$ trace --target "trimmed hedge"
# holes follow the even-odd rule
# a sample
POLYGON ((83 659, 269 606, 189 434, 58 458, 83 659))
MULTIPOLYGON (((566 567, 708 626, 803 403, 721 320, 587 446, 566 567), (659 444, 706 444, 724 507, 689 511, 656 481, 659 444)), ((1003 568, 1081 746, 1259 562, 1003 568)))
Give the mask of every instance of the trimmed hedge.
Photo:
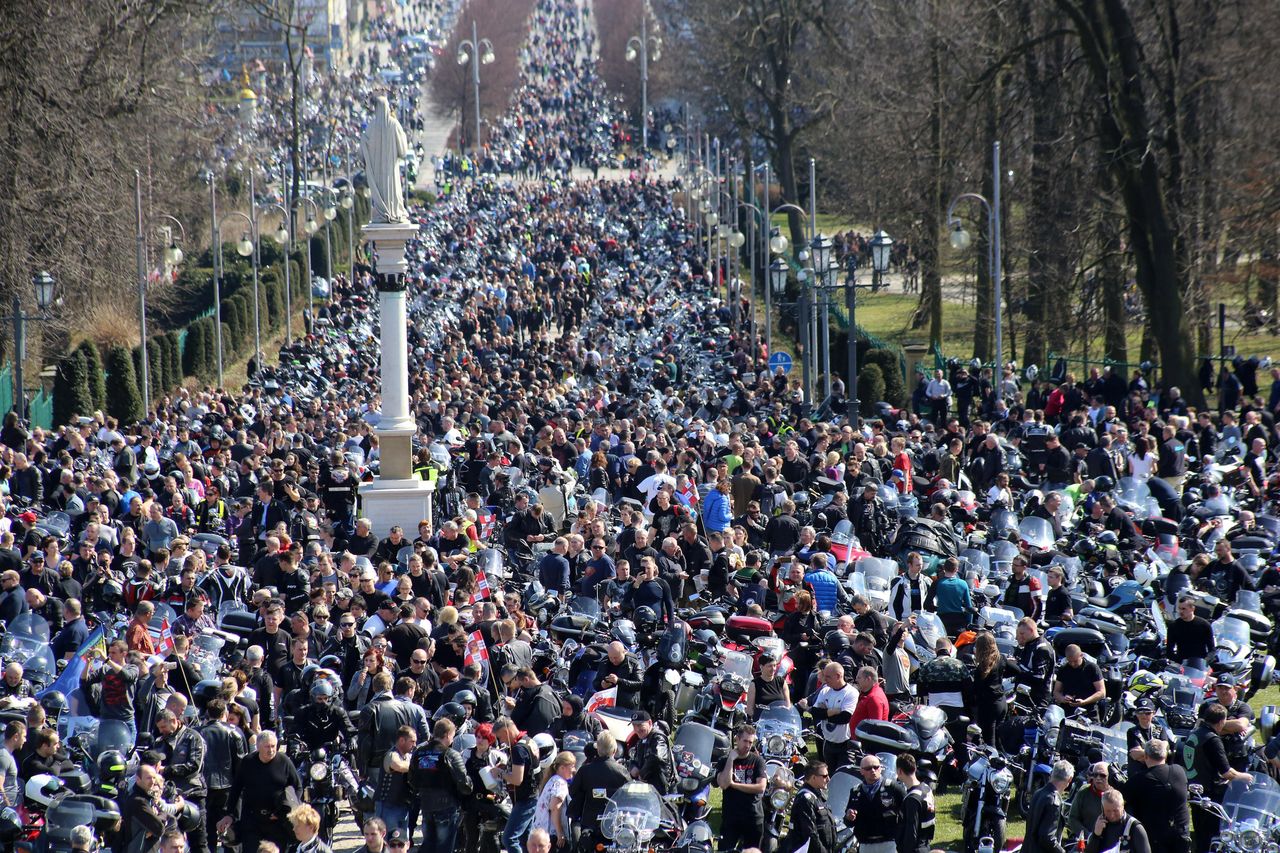
POLYGON ((71 423, 78 415, 89 415, 94 409, 89 385, 86 361, 81 351, 76 349, 62 359, 58 364, 53 383, 53 425, 58 426, 71 423))
POLYGON ((81 354, 84 360, 87 377, 87 383, 91 398, 93 410, 101 409, 105 406, 107 397, 102 357, 97 346, 91 341, 86 339, 80 343, 77 349, 81 354))
POLYGON ((109 349, 106 360, 106 379, 107 397, 106 401, 108 413, 119 420, 123 424, 131 424, 140 420, 144 415, 134 367, 134 359, 124 347, 116 345, 109 349))
POLYGON ((884 376, 879 366, 875 364, 867 364, 860 367, 858 374, 858 394, 861 414, 865 417, 874 415, 876 410, 875 403, 885 400, 885 385, 884 376))

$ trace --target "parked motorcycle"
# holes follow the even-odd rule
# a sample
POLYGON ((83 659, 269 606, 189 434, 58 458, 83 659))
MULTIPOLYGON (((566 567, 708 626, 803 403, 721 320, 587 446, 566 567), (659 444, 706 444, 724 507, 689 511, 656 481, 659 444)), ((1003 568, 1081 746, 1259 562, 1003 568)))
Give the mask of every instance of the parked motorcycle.
POLYGON ((1004 845, 1007 813, 1014 774, 1008 769, 1006 760, 994 746, 978 744, 969 746, 970 761, 965 768, 965 782, 962 794, 963 835, 966 853, 978 853, 980 848, 988 846, 982 839, 990 839, 993 850, 1002 850, 1004 845))

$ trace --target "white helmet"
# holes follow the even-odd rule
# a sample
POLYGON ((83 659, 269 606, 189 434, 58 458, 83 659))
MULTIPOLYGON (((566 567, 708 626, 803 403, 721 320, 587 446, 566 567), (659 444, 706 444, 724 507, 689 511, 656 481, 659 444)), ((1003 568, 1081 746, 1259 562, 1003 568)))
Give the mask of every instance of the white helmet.
POLYGON ((538 769, 539 773, 545 770, 550 765, 556 754, 557 748, 555 740, 549 733, 540 733, 533 736, 532 740, 538 751, 538 769))
POLYGON ((49 774, 37 774, 26 782, 24 792, 25 801, 48 808, 56 796, 67 789, 60 779, 49 774))

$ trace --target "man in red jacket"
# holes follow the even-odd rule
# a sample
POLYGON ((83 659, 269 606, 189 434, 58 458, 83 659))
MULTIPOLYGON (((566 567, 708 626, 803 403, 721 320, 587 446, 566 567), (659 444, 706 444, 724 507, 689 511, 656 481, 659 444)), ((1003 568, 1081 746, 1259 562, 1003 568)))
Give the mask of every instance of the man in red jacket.
POLYGON ((855 679, 855 685, 859 693, 859 697, 850 721, 850 728, 855 738, 858 724, 863 720, 887 720, 889 716, 889 705, 886 695, 879 683, 876 670, 871 667, 865 666, 858 669, 855 679))

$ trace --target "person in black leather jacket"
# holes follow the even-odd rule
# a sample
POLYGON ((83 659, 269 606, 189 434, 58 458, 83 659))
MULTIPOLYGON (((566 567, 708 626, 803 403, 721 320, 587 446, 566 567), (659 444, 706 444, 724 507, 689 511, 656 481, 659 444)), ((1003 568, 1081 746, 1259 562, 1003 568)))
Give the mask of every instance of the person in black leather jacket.
POLYGON ((374 694, 366 706, 361 710, 357 742, 357 767, 364 776, 371 779, 380 774, 383 757, 394 745, 399 727, 403 725, 413 726, 413 719, 401 700, 395 699, 391 692, 392 676, 386 672, 380 672, 373 677, 372 687, 374 694))
POLYGON ((797 794, 792 807, 790 831, 782 843, 784 851, 792 851, 807 843, 809 853, 834 853, 836 837, 836 827, 826 801, 826 789, 830 779, 828 767, 822 760, 810 763, 803 785, 797 794))
POLYGON ((617 687, 616 705, 620 708, 635 708, 641 692, 643 675, 638 659, 627 651, 623 643, 614 641, 609 644, 606 659, 601 662, 593 683, 593 689, 597 691, 617 687))
POLYGON ((1050 701, 1056 661, 1052 646, 1040 636, 1036 623, 1025 616, 1018 624, 1016 636, 1019 646, 1016 654, 1008 660, 1016 684, 1030 687, 1030 700, 1040 709, 1046 708, 1050 701))
POLYGON ((435 721, 432 739, 415 750, 410 760, 409 783, 418 796, 423 820, 423 851, 452 851, 461 819, 461 807, 473 792, 472 782, 460 753, 452 747, 456 729, 450 720, 443 718, 435 721))
POLYGON ((336 690, 327 678, 317 678, 310 688, 311 702, 303 707, 294 718, 294 732, 309 751, 335 744, 342 748, 354 741, 356 730, 346 711, 336 699, 336 690))
POLYGON ((198 730, 206 745, 203 767, 204 780, 207 792, 205 805, 206 829, 209 837, 216 837, 216 825, 227 813, 228 797, 240 763, 249 750, 249 745, 243 730, 226 722, 227 708, 226 701, 221 698, 213 698, 206 707, 206 721, 198 730))
MULTIPOLYGON (((602 731, 602 724, 596 716, 585 712, 583 699, 576 695, 570 694, 561 700, 561 716, 552 722, 548 732, 555 740, 557 744, 563 747, 563 737, 567 732, 585 731, 594 741, 602 731)), ((590 758, 595 756, 593 744, 588 744, 585 754, 590 758)))
MULTIPOLYGON (((195 729, 185 725, 182 719, 166 708, 157 717, 156 725, 161 737, 157 744, 165 759, 163 773, 167 781, 173 783, 177 792, 185 799, 204 809, 207 789, 203 773, 203 765, 207 748, 205 741, 195 729)), ((207 853, 208 848, 205 824, 201 823, 187 833, 191 853, 207 853)))
POLYGON ((1026 833, 1023 845, 1024 853, 1063 853, 1062 836, 1062 793, 1070 783, 1074 775, 1072 766, 1066 761, 1058 761, 1053 766, 1049 781, 1032 796, 1030 811, 1026 823, 1026 833))
POLYGON ((521 729, 531 736, 547 731, 551 724, 559 715, 560 703, 550 687, 541 683, 534 672, 530 669, 521 667, 516 674, 516 680, 520 687, 519 696, 510 714, 512 720, 521 729))
POLYGON ((568 813, 571 824, 580 828, 578 850, 584 853, 595 850, 599 836, 600 818, 614 792, 630 780, 627 770, 615 760, 617 745, 615 738, 609 732, 600 732, 593 746, 596 757, 590 759, 583 764, 570 782, 568 813))
POLYGON ((631 720, 635 738, 629 742, 628 753, 629 772, 634 779, 653 785, 660 795, 669 794, 674 786, 674 769, 669 741, 665 733, 656 727, 649 713, 641 710, 633 713, 631 720))

